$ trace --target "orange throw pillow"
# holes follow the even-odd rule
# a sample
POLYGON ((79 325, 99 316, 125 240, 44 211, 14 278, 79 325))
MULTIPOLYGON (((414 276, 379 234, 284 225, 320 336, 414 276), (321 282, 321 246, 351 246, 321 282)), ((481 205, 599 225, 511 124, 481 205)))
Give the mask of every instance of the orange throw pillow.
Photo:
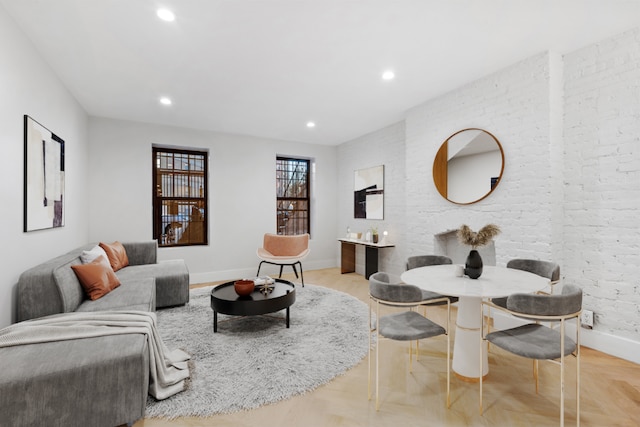
POLYGON ((124 247, 120 242, 116 241, 111 244, 108 244, 100 242, 99 245, 106 253, 110 264, 114 272, 119 270, 129 265, 129 261, 124 247))
POLYGON ((72 265, 71 267, 78 278, 83 288, 91 300, 97 300, 119 286, 120 282, 110 266, 104 256, 100 256, 90 263, 84 264, 72 265))

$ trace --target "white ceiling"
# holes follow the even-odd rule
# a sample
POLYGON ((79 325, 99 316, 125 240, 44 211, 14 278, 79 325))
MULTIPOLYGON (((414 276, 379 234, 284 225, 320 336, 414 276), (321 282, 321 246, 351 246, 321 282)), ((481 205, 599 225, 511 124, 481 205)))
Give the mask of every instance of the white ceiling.
POLYGON ((91 115, 319 144, 339 144, 401 120, 409 108, 528 57, 549 50, 566 53, 640 25, 640 0, 615 0, 54 0, 0 0, 70 91, 91 115), (172 24, 158 20, 155 12, 159 6, 171 8, 178 18, 172 24), (380 73, 389 68, 396 72, 396 80, 383 82, 380 73), (164 95, 173 98, 172 107, 159 105, 158 98, 164 95), (318 124, 311 130, 305 126, 310 119, 318 124))

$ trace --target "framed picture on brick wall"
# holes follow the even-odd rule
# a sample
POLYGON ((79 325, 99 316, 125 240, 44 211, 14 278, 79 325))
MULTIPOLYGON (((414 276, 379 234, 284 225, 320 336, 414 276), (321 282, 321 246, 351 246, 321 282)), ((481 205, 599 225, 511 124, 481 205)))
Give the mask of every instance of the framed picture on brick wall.
POLYGON ((65 176, 65 143, 62 139, 29 116, 25 114, 24 119, 24 232, 64 226, 64 198, 65 176))

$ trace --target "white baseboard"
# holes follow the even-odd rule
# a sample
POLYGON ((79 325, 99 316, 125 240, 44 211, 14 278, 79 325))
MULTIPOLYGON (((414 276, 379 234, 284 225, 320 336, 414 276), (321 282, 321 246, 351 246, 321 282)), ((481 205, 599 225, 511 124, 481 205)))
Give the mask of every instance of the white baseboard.
MULTIPOLYGON (((223 270, 198 273, 190 273, 190 284, 196 284, 227 280, 232 280, 240 278, 250 278, 255 277, 259 262, 257 260, 255 267, 238 269, 223 270)), ((307 261, 302 263, 304 270, 313 270, 337 267, 336 260, 321 260, 319 261, 307 261)), ((279 267, 267 264, 263 264, 259 275, 268 275, 273 277, 277 277, 279 273, 279 267)), ((292 272, 291 267, 285 267, 283 273, 292 272)))
MULTIPOLYGON (((636 363, 640 364, 640 342, 595 330, 580 328, 580 341, 582 346, 591 348, 610 355, 636 363)), ((492 312, 494 319, 495 327, 499 329, 511 327, 524 323, 520 320, 501 312, 492 312)), ((575 336, 575 325, 573 321, 571 324, 567 324, 567 333, 571 336, 575 336)))
POLYGON ((580 340, 582 345, 625 360, 640 364, 640 342, 606 333, 595 330, 590 330, 582 328, 581 331, 580 340))

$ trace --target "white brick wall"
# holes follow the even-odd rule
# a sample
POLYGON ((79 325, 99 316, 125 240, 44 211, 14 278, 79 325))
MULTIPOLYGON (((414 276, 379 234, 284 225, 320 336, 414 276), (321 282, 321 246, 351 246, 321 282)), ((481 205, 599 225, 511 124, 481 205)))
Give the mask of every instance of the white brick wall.
POLYGON ((596 330, 640 341, 640 222, 640 28, 564 56, 565 92, 564 124, 565 162, 565 200, 564 207, 566 218, 563 235, 565 243, 565 282, 576 284, 584 289, 584 307, 594 311, 596 330))
MULTIPOLYGON (((434 252, 434 235, 443 231, 457 228, 465 222, 476 229, 491 221, 501 226, 502 234, 496 239, 497 265, 504 265, 512 257, 552 259, 552 247, 560 245, 560 235, 554 240, 552 230, 553 207, 561 197, 551 184, 551 177, 558 173, 552 169, 550 142, 551 138, 550 108, 553 104, 549 92, 551 69, 560 74, 557 57, 549 54, 542 54, 526 60, 504 70, 425 103, 409 111, 405 121, 341 145, 338 152, 339 188, 339 234, 346 232, 347 224, 354 231, 366 230, 371 221, 354 220, 352 210, 353 170, 385 163, 385 225, 397 247, 389 251, 383 251, 380 268, 395 273, 403 272, 407 256, 434 252), (456 131, 468 127, 479 127, 492 132, 503 145, 506 163, 502 181, 494 193, 479 203, 467 206, 452 204, 441 197, 433 185, 432 164, 436 152, 443 141, 456 131)), ((359 255, 358 262, 364 262, 359 255)))
POLYGON ((352 219, 353 170, 385 163, 386 208, 384 226, 391 232, 397 247, 383 258, 380 268, 395 273, 403 272, 406 256, 434 252, 434 235, 467 223, 475 229, 493 221, 503 229, 496 241, 496 262, 503 266, 510 258, 521 257, 554 260, 560 264, 563 283, 575 283, 584 289, 584 307, 595 312, 595 329, 583 334, 583 343, 603 351, 636 361, 640 360, 636 351, 640 346, 640 168, 640 28, 561 57, 553 53, 539 54, 409 110, 405 121, 339 146, 339 229, 341 235, 349 224, 353 230, 365 229, 367 225, 352 219), (503 146, 506 162, 502 181, 494 193, 479 203, 466 206, 453 204, 443 199, 434 187, 432 176, 432 162, 441 143, 456 131, 469 127, 483 128, 494 134, 503 146))
POLYGON ((505 265, 510 258, 521 257, 551 259, 553 245, 558 245, 551 232, 552 208, 553 202, 551 181, 552 171, 550 160, 550 98, 549 91, 550 69, 550 55, 544 54, 525 60, 499 72, 427 102, 411 110, 406 117, 407 221, 407 254, 434 253, 434 234, 456 228, 465 223, 476 229, 488 223, 496 223, 503 231, 496 239, 496 260, 498 265, 505 265), (494 134, 503 146, 505 157, 505 167, 501 183, 489 197, 473 205, 455 205, 442 198, 434 187, 432 176, 432 162, 439 147, 453 132, 470 127, 482 128, 494 134))

